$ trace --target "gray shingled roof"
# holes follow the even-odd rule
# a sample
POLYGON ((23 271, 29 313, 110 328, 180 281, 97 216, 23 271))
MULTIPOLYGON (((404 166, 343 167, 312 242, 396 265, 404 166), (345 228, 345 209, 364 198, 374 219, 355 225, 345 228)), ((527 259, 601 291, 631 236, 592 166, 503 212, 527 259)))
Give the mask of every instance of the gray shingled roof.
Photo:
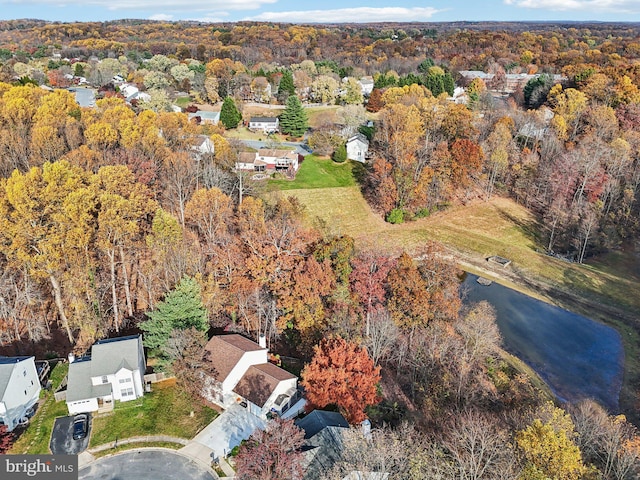
POLYGON ((250 122, 253 123, 272 123, 279 119, 276 117, 251 117, 250 122))
MULTIPOLYGON (((91 359, 92 370, 91 377, 114 374, 123 367, 132 370, 138 369, 139 361, 139 350, 138 346, 139 338, 138 334, 131 336, 100 340, 93 345, 91 351, 91 359)), ((140 375, 144 375, 143 371, 140 375)))
POLYGON ((296 421, 295 423, 297 426, 305 431, 305 439, 311 438, 325 428, 330 427, 336 427, 349 428, 349 425, 345 418, 339 413, 335 412, 319 410, 314 410, 303 418, 296 421))
POLYGON ((0 400, 3 398, 10 379, 13 371, 16 365, 27 359, 32 358, 28 356, 21 356, 17 357, 0 357, 0 400))
POLYGON ((92 363, 91 359, 82 359, 74 362, 69 365, 67 390, 66 397, 66 402, 71 402, 104 396, 110 394, 112 390, 111 384, 104 384, 93 386, 91 381, 92 373, 92 363))

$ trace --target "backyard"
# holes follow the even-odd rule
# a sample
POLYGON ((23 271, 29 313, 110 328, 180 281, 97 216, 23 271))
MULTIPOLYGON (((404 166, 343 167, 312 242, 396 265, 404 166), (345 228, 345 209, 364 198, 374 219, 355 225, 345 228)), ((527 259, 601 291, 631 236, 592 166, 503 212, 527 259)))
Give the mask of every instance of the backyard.
POLYGON ((271 190, 321 189, 339 187, 347 187, 355 185, 354 173, 357 169, 362 168, 361 164, 349 161, 342 163, 337 163, 330 159, 316 156, 312 154, 305 157, 300 166, 294 180, 269 180, 269 186, 271 190))

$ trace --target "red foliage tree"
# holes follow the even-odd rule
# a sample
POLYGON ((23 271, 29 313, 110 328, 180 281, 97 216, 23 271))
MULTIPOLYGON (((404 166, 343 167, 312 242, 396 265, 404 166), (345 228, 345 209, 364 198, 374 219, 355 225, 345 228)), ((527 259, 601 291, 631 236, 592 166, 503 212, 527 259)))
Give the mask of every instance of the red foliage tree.
POLYGON ((352 265, 353 269, 350 275, 350 285, 353 296, 360 308, 368 324, 371 314, 383 305, 385 301, 387 278, 389 271, 393 267, 395 262, 390 258, 370 252, 366 252, 352 259, 352 265))
POLYGON ((371 93, 367 102, 366 107, 367 110, 374 113, 379 111, 384 105, 382 98, 382 92, 380 89, 374 88, 371 93))
POLYGON ((7 425, 0 425, 0 454, 5 454, 11 447, 13 445, 14 435, 12 432, 7 432, 7 425))
POLYGON ((470 178, 476 175, 480 172, 484 158, 484 154, 481 147, 476 143, 470 140, 464 139, 458 139, 450 146, 451 160, 451 173, 453 182, 456 187, 464 187, 468 186, 470 182, 470 178))
POLYGON ((365 408, 378 402, 377 385, 381 380, 380 367, 376 367, 365 349, 354 343, 338 337, 324 340, 314 348, 314 356, 311 363, 306 366, 302 372, 302 384, 306 391, 309 409, 322 408, 331 404, 336 404, 350 423, 359 423, 367 417, 364 412, 365 408))
POLYGON ((285 420, 277 418, 269 422, 265 431, 259 430, 252 434, 248 441, 240 447, 236 460, 236 477, 240 480, 296 480, 301 479, 303 474, 302 465, 302 452, 299 450, 304 440, 304 432, 294 424, 293 420, 285 420))

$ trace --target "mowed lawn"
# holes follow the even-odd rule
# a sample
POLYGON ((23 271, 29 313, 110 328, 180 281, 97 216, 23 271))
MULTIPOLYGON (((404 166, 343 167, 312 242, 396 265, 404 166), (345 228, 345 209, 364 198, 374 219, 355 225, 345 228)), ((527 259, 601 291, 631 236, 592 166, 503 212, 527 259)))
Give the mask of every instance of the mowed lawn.
POLYGON ((360 163, 348 161, 343 163, 337 163, 328 158, 324 158, 313 155, 307 155, 301 163, 295 179, 291 180, 282 179, 269 181, 269 188, 273 190, 311 189, 341 187, 355 186, 354 170, 362 167, 360 163))
POLYGON ((191 438, 214 419, 218 414, 212 409, 194 401, 173 382, 170 380, 153 385, 153 391, 134 401, 126 402, 117 402, 114 411, 93 419, 90 446, 93 447, 112 442, 117 438, 121 439, 140 436, 153 435, 167 435, 187 439, 191 438))

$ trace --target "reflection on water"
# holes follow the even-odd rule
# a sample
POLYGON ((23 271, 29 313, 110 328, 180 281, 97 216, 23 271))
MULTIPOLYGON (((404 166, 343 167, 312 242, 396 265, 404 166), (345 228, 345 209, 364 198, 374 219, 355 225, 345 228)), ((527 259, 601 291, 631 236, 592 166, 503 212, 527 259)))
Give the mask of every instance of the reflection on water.
POLYGON ((587 318, 540 301, 495 283, 485 286, 478 284, 476 275, 468 274, 463 283, 462 289, 465 303, 473 303, 485 300, 492 304, 496 310, 498 325, 502 335, 505 349, 530 365, 551 388, 560 400, 572 402, 591 397, 612 411, 618 411, 618 398, 622 380, 624 353, 620 336, 616 330, 587 318))

